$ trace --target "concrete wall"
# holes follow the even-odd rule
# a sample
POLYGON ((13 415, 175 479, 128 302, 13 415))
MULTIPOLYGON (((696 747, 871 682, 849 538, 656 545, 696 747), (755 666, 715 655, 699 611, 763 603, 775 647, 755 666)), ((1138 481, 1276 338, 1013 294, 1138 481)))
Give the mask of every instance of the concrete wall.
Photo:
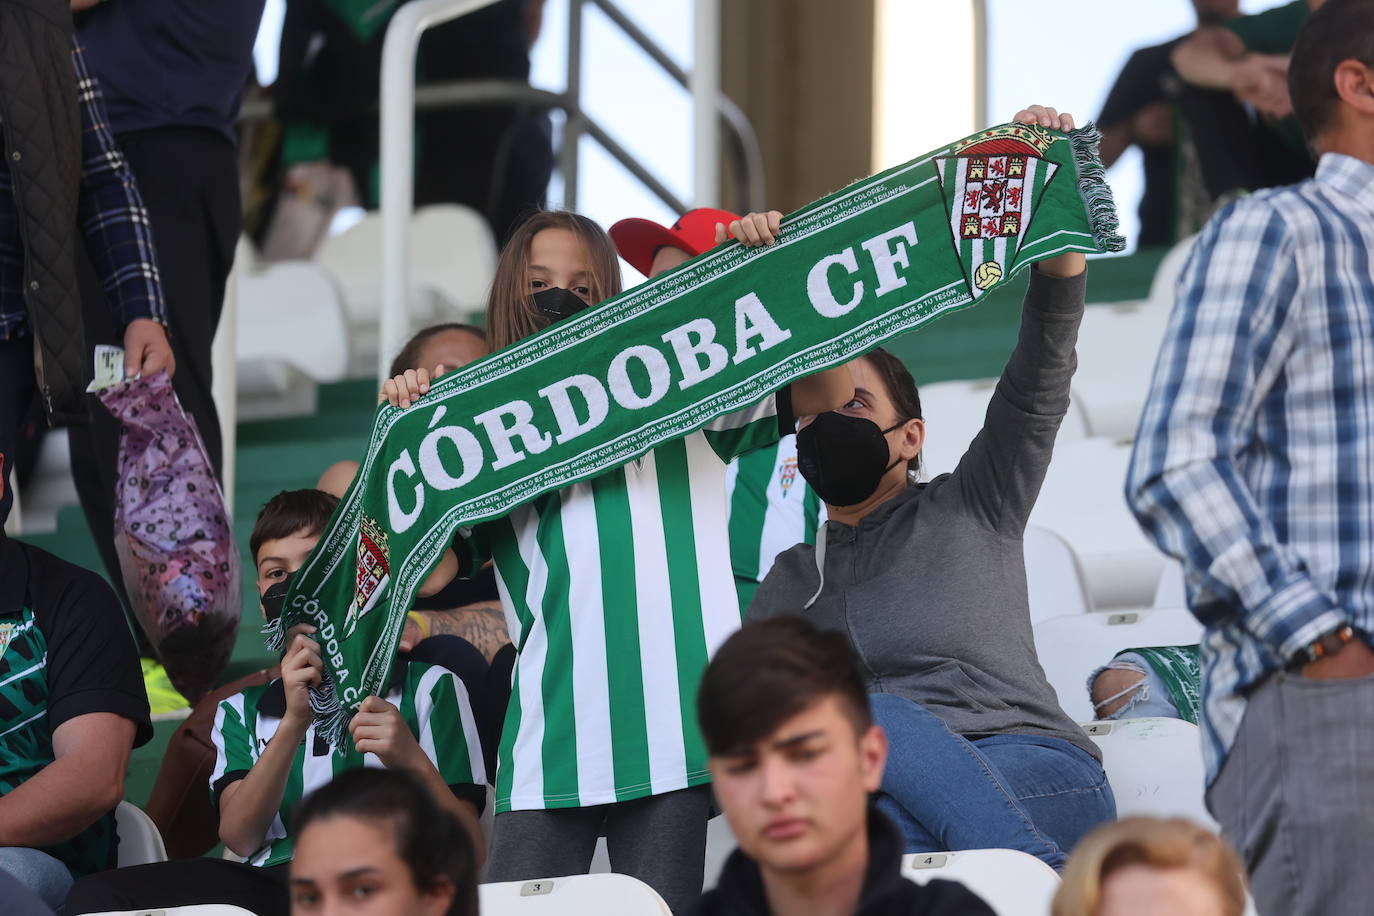
MULTIPOLYGON (((766 167, 768 207, 788 212, 870 173, 873 159, 874 67, 875 0, 724 0, 722 7, 722 90, 744 108, 759 136, 766 167)), ((724 205, 738 209, 740 203, 726 198, 724 205)), ((732 182, 723 182, 728 196, 732 182)))

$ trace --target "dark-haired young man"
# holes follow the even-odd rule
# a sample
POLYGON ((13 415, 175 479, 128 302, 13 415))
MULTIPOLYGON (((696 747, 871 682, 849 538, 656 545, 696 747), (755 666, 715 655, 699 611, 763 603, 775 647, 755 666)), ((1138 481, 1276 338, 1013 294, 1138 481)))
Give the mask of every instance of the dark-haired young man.
POLYGON ((690 912, 695 916, 795 916, 984 916, 993 912, 980 898, 956 883, 936 880, 922 887, 901 876, 902 839, 897 830, 868 800, 878 788, 886 760, 887 740, 870 716, 867 695, 847 639, 839 633, 823 633, 803 618, 791 615, 745 625, 722 645, 706 669, 698 695, 698 714, 717 796, 740 846, 727 862, 717 887, 704 895, 690 912))
POLYGON ((1209 778, 1208 803, 1249 869, 1258 910, 1269 914, 1364 914, 1374 896, 1374 870, 1357 866, 1374 855, 1374 722, 1374 583, 1370 557, 1374 550, 1374 266, 1374 3, 1364 0, 1329 0, 1307 19, 1293 51, 1288 76, 1293 107, 1320 162, 1313 180, 1256 194, 1220 212, 1204 230, 1180 279, 1177 300, 1137 440, 1126 492, 1141 523, 1163 549, 1184 562, 1191 610, 1207 627, 1202 643, 1203 726, 1209 778))

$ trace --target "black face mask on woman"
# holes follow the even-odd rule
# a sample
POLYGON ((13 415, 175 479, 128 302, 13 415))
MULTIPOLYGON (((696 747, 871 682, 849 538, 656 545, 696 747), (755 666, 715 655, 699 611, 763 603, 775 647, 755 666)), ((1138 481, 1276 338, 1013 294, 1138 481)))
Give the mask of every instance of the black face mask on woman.
POLYGON ((876 491, 883 475, 903 459, 889 462, 890 450, 885 435, 905 422, 901 421, 884 431, 870 419, 832 412, 818 414, 812 422, 797 433, 798 470, 825 504, 842 507, 860 504, 876 491))
POLYGON ((587 303, 575 293, 567 289, 559 287, 550 287, 534 293, 532 298, 541 315, 547 319, 550 324, 554 324, 572 316, 589 307, 587 303))

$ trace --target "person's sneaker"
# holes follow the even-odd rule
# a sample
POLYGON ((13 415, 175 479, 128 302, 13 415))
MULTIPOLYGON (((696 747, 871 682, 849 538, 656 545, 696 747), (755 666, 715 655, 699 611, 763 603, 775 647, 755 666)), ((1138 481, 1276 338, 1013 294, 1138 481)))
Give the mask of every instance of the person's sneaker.
POLYGON ((172 685, 163 665, 155 659, 144 657, 141 661, 142 673, 149 702, 151 715, 155 720, 161 718, 180 718, 189 713, 189 703, 172 685))

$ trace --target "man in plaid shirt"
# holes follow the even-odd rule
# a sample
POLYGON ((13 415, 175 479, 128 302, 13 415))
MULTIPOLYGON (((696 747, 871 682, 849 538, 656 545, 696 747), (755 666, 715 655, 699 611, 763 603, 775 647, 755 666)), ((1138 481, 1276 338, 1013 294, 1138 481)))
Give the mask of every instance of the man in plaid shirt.
MULTIPOLYGON (((44 225, 55 234, 79 231, 102 282, 112 324, 123 336, 126 375, 175 369, 165 330, 165 310, 149 223, 132 174, 110 133, 98 85, 87 74, 80 46, 72 41, 70 60, 51 60, 30 79, 65 82, 68 76, 56 68, 73 66, 80 119, 80 180, 76 226, 44 225)), ((34 317, 28 304, 40 291, 40 283, 27 266, 34 233, 15 202, 23 181, 40 184, 53 151, 33 146, 11 125, 5 126, 5 156, 0 159, 0 452, 12 455, 38 389, 35 368, 34 317)), ((0 523, 9 514, 9 486, 0 502, 0 523)), ((63 220, 62 208, 55 207, 40 219, 63 220)), ((55 131, 62 128, 60 113, 54 113, 55 131)), ((13 120, 9 104, 3 109, 6 120, 13 120)), ((79 302, 72 317, 79 322, 79 302)), ((54 405, 44 405, 51 414, 54 405)))
POLYGON ((1366 0, 1328 0, 1305 24, 1291 58, 1289 82, 1295 112, 1320 160, 1314 179, 1257 193, 1221 211, 1204 229, 1185 268, 1142 421, 1126 494, 1147 533, 1184 564, 1191 610, 1207 627, 1202 643, 1203 727, 1209 806, 1246 863, 1259 912, 1293 914, 1366 913, 1374 897, 1374 870, 1359 866, 1374 854, 1374 650, 1374 326, 1374 5, 1366 0))

